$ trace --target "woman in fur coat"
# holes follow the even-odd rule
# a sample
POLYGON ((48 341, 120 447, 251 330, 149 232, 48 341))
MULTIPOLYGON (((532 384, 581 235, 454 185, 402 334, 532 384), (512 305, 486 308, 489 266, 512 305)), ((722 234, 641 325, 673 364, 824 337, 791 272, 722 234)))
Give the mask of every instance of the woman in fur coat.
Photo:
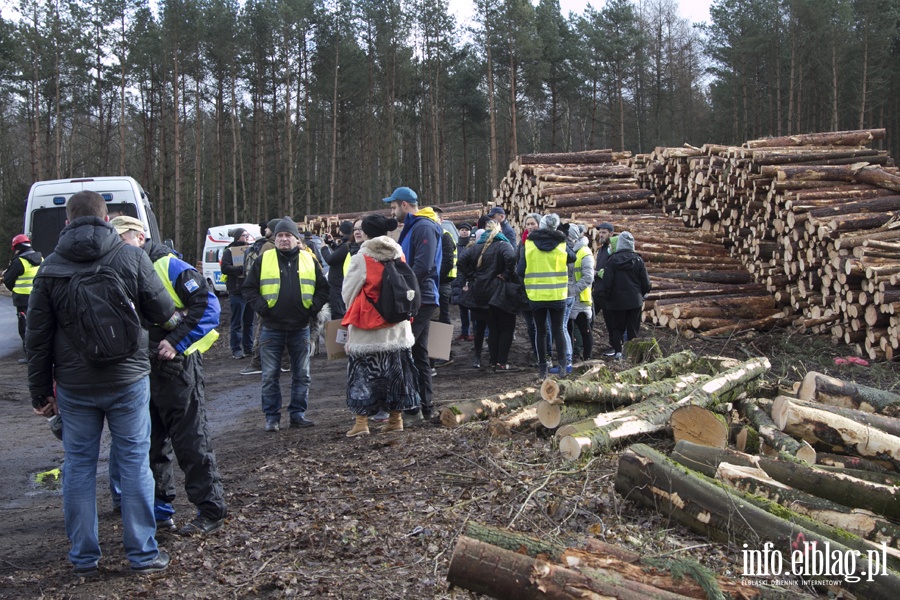
POLYGON ((389 411, 389 419, 382 432, 403 431, 402 411, 416 409, 420 406, 416 373, 411 351, 414 341, 409 320, 394 324, 385 322, 373 305, 380 295, 383 261, 399 259, 405 260, 400 245, 386 234, 396 229, 399 222, 374 213, 362 219, 363 242, 357 254, 352 257, 342 288, 342 297, 348 309, 341 324, 348 327, 348 338, 344 348, 348 358, 347 407, 355 414, 355 425, 346 435, 350 437, 369 434, 368 418, 383 409, 389 411))

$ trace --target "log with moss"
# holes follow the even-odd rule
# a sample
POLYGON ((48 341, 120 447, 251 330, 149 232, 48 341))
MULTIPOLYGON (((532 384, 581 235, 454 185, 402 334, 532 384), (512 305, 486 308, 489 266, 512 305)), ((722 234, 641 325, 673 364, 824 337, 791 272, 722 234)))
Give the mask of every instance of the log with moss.
POLYGON ((769 446, 777 450, 794 456, 808 464, 816 464, 816 451, 807 443, 799 441, 782 431, 775 423, 768 412, 760 406, 760 399, 745 399, 740 401, 738 405, 739 409, 746 419, 753 425, 754 429, 766 442, 769 446))
POLYGON ((645 383, 676 376, 691 371, 694 363, 697 359, 696 355, 690 350, 684 350, 666 357, 616 373, 611 372, 608 368, 599 366, 591 369, 584 374, 580 379, 611 382, 615 381, 625 383, 645 383))
POLYGON ((798 392, 798 396, 801 400, 820 402, 826 404, 881 414, 892 417, 900 417, 900 395, 894 393, 831 377, 817 372, 811 371, 806 374, 798 392))
POLYGON ((900 468, 900 437, 894 436, 848 417, 794 402, 786 396, 780 396, 775 399, 772 409, 772 418, 778 428, 793 436, 799 437, 812 444, 819 444, 832 448, 841 448, 845 452, 876 460, 888 461, 896 468, 900 468))
POLYGON ((552 404, 576 402, 601 404, 606 407, 613 407, 626 405, 651 398, 664 397, 679 392, 686 393, 700 384, 710 379, 711 377, 693 373, 647 383, 605 383, 578 379, 572 380, 563 379, 557 380, 548 378, 541 385, 540 390, 542 399, 552 404))
POLYGON ((821 470, 785 455, 785 460, 780 460, 744 454, 733 450, 711 448, 685 442, 678 442, 671 454, 672 459, 688 468, 713 478, 719 463, 726 462, 742 466, 759 467, 777 481, 813 495, 828 499, 848 507, 865 509, 892 519, 900 519, 900 487, 874 483, 841 473, 821 470))
POLYGON ((507 434, 533 426, 539 426, 538 415, 538 407, 542 400, 513 410, 509 413, 498 416, 492 419, 489 426, 491 432, 498 435, 503 434, 507 434))
POLYGON ((482 399, 459 402, 445 407, 441 410, 440 417, 442 425, 453 428, 470 421, 481 420, 535 402, 537 398, 537 388, 528 387, 523 389, 498 394, 482 399))
POLYGON ((537 409, 537 415, 538 419, 543 426, 549 429, 554 429, 558 427, 581 421, 585 419, 595 417, 598 413, 598 408, 597 404, 585 403, 552 404, 542 399, 538 404, 537 409))
POLYGON ((877 545, 883 542, 887 545, 892 568, 900 567, 900 526, 867 511, 849 508, 838 503, 809 494, 776 481, 759 468, 740 466, 722 462, 717 469, 716 479, 725 482, 739 490, 760 498, 774 502, 830 527, 849 532, 877 545))
POLYGON ((681 406, 692 404, 704 407, 710 407, 722 402, 730 401, 742 395, 748 395, 753 392, 756 380, 771 367, 767 358, 754 358, 722 373, 705 382, 700 388, 674 401, 664 398, 649 399, 629 407, 622 416, 595 428, 563 437, 559 444, 561 454, 571 461, 586 453, 607 451, 616 444, 635 435, 659 432, 667 427, 672 413, 681 406))
MULTIPOLYGON (((833 538, 813 530, 815 522, 783 508, 778 509, 785 519, 756 506, 751 496, 687 470, 661 453, 643 444, 635 444, 621 455, 615 482, 615 490, 627 500, 637 502, 670 518, 707 537, 717 540, 747 545, 749 551, 756 551, 761 559, 765 541, 775 545, 770 549, 785 557, 783 571, 775 575, 776 579, 791 567, 792 550, 814 547, 847 556, 856 550, 848 545, 866 547, 864 541, 845 532, 833 531, 833 538)), ((881 553, 871 554, 862 553, 857 559, 858 571, 878 574, 855 582, 844 581, 842 586, 860 597, 876 600, 895 600, 900 584, 900 578, 887 567, 886 558, 881 553)), ((722 451, 706 447, 710 451, 722 451)))

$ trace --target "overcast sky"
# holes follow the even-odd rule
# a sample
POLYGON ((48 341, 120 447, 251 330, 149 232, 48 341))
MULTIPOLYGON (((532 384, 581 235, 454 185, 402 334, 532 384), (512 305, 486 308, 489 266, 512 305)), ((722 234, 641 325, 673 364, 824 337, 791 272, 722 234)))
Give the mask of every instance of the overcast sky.
MULTIPOLYGON (((709 21, 709 6, 713 0, 674 0, 679 6, 680 15, 688 20, 692 23, 709 21)), ((567 16, 571 11, 581 15, 587 5, 591 4, 595 9, 602 9, 606 0, 559 0, 562 14, 567 16)), ((470 18, 474 10, 472 0, 449 0, 450 9, 457 17, 458 21, 461 25, 470 18)))

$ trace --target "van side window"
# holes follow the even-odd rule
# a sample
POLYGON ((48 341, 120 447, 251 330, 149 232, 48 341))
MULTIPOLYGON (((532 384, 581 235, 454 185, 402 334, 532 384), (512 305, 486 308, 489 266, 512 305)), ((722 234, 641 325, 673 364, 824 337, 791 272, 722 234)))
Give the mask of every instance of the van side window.
POLYGON ((213 248, 207 250, 205 257, 204 262, 214 262, 218 263, 220 259, 220 254, 221 248, 213 248))

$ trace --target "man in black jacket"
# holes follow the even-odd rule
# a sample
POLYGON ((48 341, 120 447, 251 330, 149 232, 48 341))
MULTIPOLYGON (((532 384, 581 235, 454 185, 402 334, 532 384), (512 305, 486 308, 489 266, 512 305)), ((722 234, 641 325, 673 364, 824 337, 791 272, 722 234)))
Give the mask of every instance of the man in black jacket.
MULTIPOLYGON (((134 572, 157 572, 168 567, 169 555, 159 550, 155 537, 154 482, 149 465, 150 427, 148 375, 150 371, 147 330, 143 331, 141 343, 132 355, 111 366, 96 368, 84 360, 71 339, 67 316, 70 312, 68 290, 71 276, 95 265, 112 252, 108 267, 117 273, 137 313, 149 323, 166 323, 175 314, 174 304, 157 276, 148 256, 140 249, 125 245, 107 221, 107 208, 102 196, 94 192, 84 191, 71 196, 66 207, 67 221, 54 252, 43 263, 30 296, 26 335, 29 386, 35 413, 45 417, 60 414, 65 425, 63 442, 66 458, 63 468, 63 502, 67 536, 73 544, 68 556, 79 575, 96 574, 101 553, 97 532, 96 477, 99 450, 104 418, 110 427, 112 447, 121 470, 123 537, 126 555, 134 572)), ((160 351, 160 360, 175 358, 160 351)))
POLYGON ((329 292, 328 284, 319 265, 310 253, 301 249, 298 228, 290 217, 284 217, 274 228, 275 251, 265 252, 250 268, 242 288, 244 296, 251 308, 259 314, 262 321, 260 340, 260 355, 262 366, 262 408, 266 418, 265 431, 276 432, 280 429, 282 398, 279 380, 282 355, 286 345, 290 356, 292 377, 289 413, 291 427, 309 427, 315 424, 304 416, 307 410, 310 381, 310 323, 328 300, 329 292))
POLYGON ((226 289, 229 295, 229 301, 231 312, 230 337, 230 345, 233 358, 241 359, 248 355, 252 355, 254 312, 246 304, 241 291, 241 287, 245 278, 244 260, 246 252, 249 248, 250 234, 241 227, 229 232, 233 237, 233 242, 227 246, 222 255, 221 264, 221 270, 226 279, 226 289))
MULTIPOLYGON (((42 254, 32 249, 30 238, 23 234, 18 234, 13 238, 11 246, 15 256, 8 267, 3 273, 3 284, 12 292, 13 304, 16 310, 18 322, 18 331, 24 345, 28 299, 32 289, 35 276, 42 261, 42 254)), ((25 363, 28 359, 20 358, 19 363, 25 363)))
POLYGON ((341 243, 332 248, 330 255, 325 258, 328 267, 327 279, 329 286, 329 301, 332 319, 341 319, 347 311, 341 293, 342 286, 346 270, 349 266, 349 258, 357 253, 360 246, 354 239, 354 227, 352 221, 343 221, 339 227, 341 238, 341 243))

